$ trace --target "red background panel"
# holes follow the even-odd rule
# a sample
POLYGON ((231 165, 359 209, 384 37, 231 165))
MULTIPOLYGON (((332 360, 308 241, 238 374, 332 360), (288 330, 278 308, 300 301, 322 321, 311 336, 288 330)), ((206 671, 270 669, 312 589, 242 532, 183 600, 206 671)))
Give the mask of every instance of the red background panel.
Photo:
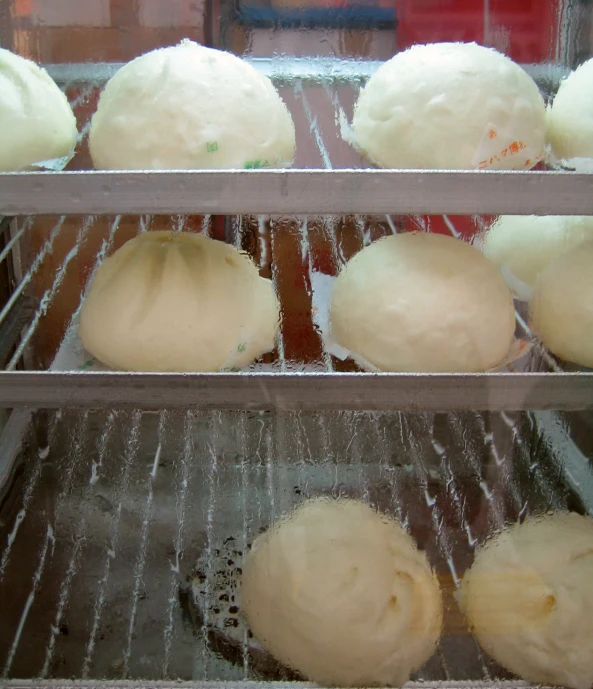
POLYGON ((491 45, 518 62, 542 62, 551 58, 558 19, 558 0, 365 0, 277 0, 271 4, 280 7, 350 7, 358 5, 373 6, 383 8, 396 7, 398 22, 398 47, 402 49, 417 43, 448 41, 475 41, 484 45, 491 45))
POLYGON ((556 0, 459 0, 395 0, 398 11, 398 47, 402 49, 417 43, 445 41, 475 41, 484 45, 491 45, 520 63, 541 62, 552 58, 556 30, 558 9, 556 0))

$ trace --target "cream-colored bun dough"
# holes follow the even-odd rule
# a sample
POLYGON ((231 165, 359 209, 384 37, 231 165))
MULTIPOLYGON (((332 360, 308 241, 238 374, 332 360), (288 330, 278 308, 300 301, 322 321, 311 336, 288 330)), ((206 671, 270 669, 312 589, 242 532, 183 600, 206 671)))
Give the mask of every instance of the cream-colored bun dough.
POLYGON ((383 371, 450 372, 473 372, 489 370, 500 364, 509 351, 514 334, 515 322, 512 296, 496 266, 471 245, 444 235, 417 232, 394 235, 381 239, 365 248, 351 259, 335 281, 330 304, 330 317, 332 336, 338 344, 383 371))
POLYGON ((593 240, 582 243, 555 259, 540 275, 530 302, 530 325, 535 334, 550 351, 561 358, 588 367, 593 367, 593 240))
POLYGON ((291 115, 270 80, 246 62, 229 53, 204 47, 185 39, 178 46, 155 50, 133 60, 118 71, 106 85, 92 121, 89 137, 91 155, 96 168, 111 169, 166 169, 283 167, 291 163, 295 150, 295 130, 291 115))
POLYGON ((575 158, 593 158, 593 58, 586 62, 562 81, 547 117, 547 133, 553 152, 557 158, 569 160, 575 158))
POLYGON ((434 653, 441 632, 442 614, 440 587, 424 554, 397 522, 377 513, 360 501, 321 499, 309 500, 256 539, 243 565, 242 606, 255 637, 277 660, 321 685, 350 686, 399 686, 434 653))
POLYGON ((159 231, 144 233, 129 241, 99 267, 81 310, 79 331, 84 347, 100 361, 115 369, 138 371, 214 371, 245 366, 273 348, 279 321, 279 306, 271 281, 259 277, 258 270, 250 258, 233 247, 200 235, 159 231))
POLYGON ((543 157, 546 125, 545 106, 536 84, 517 64, 495 50, 472 43, 435 43, 415 46, 397 54, 378 69, 362 91, 355 108, 351 131, 354 143, 370 161, 380 166, 397 168, 492 169, 530 169, 543 157))
POLYGON ((0 171, 16 171, 29 168, 33 164, 51 160, 69 155, 76 143, 77 133, 76 121, 71 108, 65 96, 48 74, 34 63, 4 49, 0 49, 0 171))
POLYGON ((482 247, 484 254, 501 268, 508 285, 520 298, 529 298, 538 277, 554 258, 587 239, 593 239, 593 216, 509 216, 499 216, 485 235, 482 247))
POLYGON ((533 518, 502 531, 478 551, 473 565, 464 577, 461 592, 461 603, 473 632, 483 649, 503 666, 523 679, 536 684, 565 686, 574 689, 590 689, 593 683, 593 520, 574 513, 557 513, 538 518, 533 518))

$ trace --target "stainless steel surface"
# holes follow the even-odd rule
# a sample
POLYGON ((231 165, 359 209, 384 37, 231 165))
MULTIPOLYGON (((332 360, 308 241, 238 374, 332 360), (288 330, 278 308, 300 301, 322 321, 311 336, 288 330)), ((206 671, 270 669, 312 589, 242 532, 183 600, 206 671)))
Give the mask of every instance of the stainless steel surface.
POLYGON ((155 214, 192 213, 228 214, 373 214, 386 213, 409 214, 593 214, 593 175, 568 172, 428 171, 368 170, 304 170, 101 172, 89 171, 65 173, 0 173, 0 215, 151 213, 155 214))
MULTIPOLYGON (((273 58, 244 56, 243 59, 272 80, 276 86, 291 86, 298 80, 315 83, 324 82, 329 84, 342 83, 365 82, 384 62, 377 60, 355 59, 342 59, 334 57, 300 57, 279 55, 273 58)), ((64 63, 43 65, 55 81, 62 85, 76 83, 95 84, 102 85, 116 73, 125 63, 107 62, 87 62, 85 63, 64 63)), ((538 83, 558 85, 561 79, 571 71, 561 64, 546 63, 548 64, 522 64, 521 67, 538 83)))
MULTIPOLYGON (((357 81, 366 81, 383 62, 371 60, 342 59, 327 57, 302 58, 291 56, 279 56, 272 58, 244 56, 244 60, 252 65, 259 71, 272 79, 276 86, 293 85, 296 79, 301 79, 307 82, 350 83, 357 81)), ((47 64, 43 66, 59 84, 86 83, 102 85, 118 71, 125 63, 89 63, 47 64)), ((567 71, 559 66, 525 65, 526 71, 535 70, 544 77, 556 76, 559 80, 567 71)))
MULTIPOLYGON (((142 689, 312 689, 318 685, 306 682, 267 682, 245 681, 221 682, 212 681, 204 682, 197 681, 185 682, 177 680, 173 682, 169 681, 142 681, 142 689)), ((59 680, 0 680, 0 687, 12 689, 130 689, 137 687, 137 683, 132 681, 121 681, 99 680, 95 681, 59 680)), ((464 681, 413 681, 409 682, 404 685, 410 689, 485 689, 493 685, 488 682, 468 680, 464 681)), ((519 680, 497 680, 495 686, 501 689, 521 689, 530 687, 529 683, 519 680)), ((541 685, 541 689, 548 689, 541 685)))
POLYGON ((579 410, 593 408, 593 373, 402 374, 346 373, 265 373, 161 374, 150 373, 92 372, 61 373, 53 372, 1 372, 0 377, 0 406, 107 408, 140 408, 147 409, 174 408, 276 410, 381 410, 407 411, 486 410, 579 410))
POLYGON ((3 502, 17 464, 17 458, 22 449, 23 438, 24 438, 31 421, 32 413, 29 409, 25 408, 12 411, 0 435, 0 506, 3 502))
MULTIPOLYGON (((0 675, 7 678, 78 678, 82 680, 141 679, 148 682, 160 679, 245 681, 259 678, 245 647, 232 655, 219 649, 225 625, 218 624, 222 578, 214 564, 220 547, 234 538, 237 567, 249 542, 275 518, 310 495, 357 496, 403 521, 437 572, 444 593, 445 627, 438 651, 413 679, 456 682, 466 680, 495 685, 511 676, 479 651, 454 600, 461 576, 472 561, 474 548, 503 523, 533 513, 562 508, 585 510, 579 491, 568 487, 564 470, 569 443, 550 446, 543 428, 551 419, 545 412, 538 422, 532 413, 389 414, 340 412, 325 414, 165 411, 156 414, 114 410, 101 412, 63 410, 49 416, 46 437, 28 433, 11 491, 0 512, 0 675), (187 592, 199 567, 204 578, 202 619, 193 618, 187 606, 187 592)), ((240 590, 228 588, 228 594, 240 608, 240 590)), ((242 615, 235 615, 237 627, 247 633, 242 615)))

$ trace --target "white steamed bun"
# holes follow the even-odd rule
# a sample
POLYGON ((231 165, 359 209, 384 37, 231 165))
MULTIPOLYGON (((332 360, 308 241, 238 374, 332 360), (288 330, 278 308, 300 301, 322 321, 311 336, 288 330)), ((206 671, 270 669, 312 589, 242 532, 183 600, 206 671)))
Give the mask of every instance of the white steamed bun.
POLYGON ((77 131, 76 121, 66 97, 47 73, 34 63, 4 49, 0 49, 0 171, 16 171, 26 169, 34 164, 66 156, 70 153, 76 143, 77 131))
POLYGON ((575 689, 590 689, 593 683, 593 520, 574 513, 557 513, 538 518, 532 518, 502 531, 478 551, 473 565, 463 578, 461 603, 473 632, 483 649, 503 666, 524 679, 537 684, 566 686, 575 689))
POLYGON ((423 552, 419 551, 410 536, 397 522, 379 514, 363 503, 351 500, 320 499, 309 500, 257 538, 243 564, 242 606, 255 637, 276 659, 321 685, 352 686, 399 686, 434 653, 440 634, 442 619, 440 587, 423 552))
POLYGON ((482 248, 484 254, 501 268, 509 286, 519 297, 525 299, 529 297, 539 275, 554 258, 587 239, 593 239, 593 216, 515 216, 510 215, 499 217, 489 229, 484 238, 482 248))
POLYGON ((165 169, 282 167, 291 163, 295 150, 295 131, 291 116, 271 81, 246 62, 229 53, 204 47, 185 39, 177 46, 152 51, 133 60, 118 71, 106 85, 91 124, 89 142, 92 159, 96 168, 113 169, 165 169))
POLYGON ((493 169, 530 169, 543 157, 546 125, 545 106, 536 84, 519 66, 497 51, 471 43, 435 43, 415 46, 397 54, 374 73, 361 93, 355 108, 352 126, 354 143, 370 161, 380 166, 398 168, 493 169))
POLYGON ((271 282, 260 277, 256 267, 249 257, 231 246, 200 235, 159 231, 144 233, 129 241, 100 265, 81 309, 79 331, 84 347, 102 362, 115 369, 139 371, 215 371, 225 368, 240 368, 272 349, 279 321, 279 305, 271 282))
POLYGON ((512 296, 497 268, 474 247, 459 240, 436 234, 416 232, 389 236, 369 245, 351 259, 335 281, 330 304, 330 319, 333 338, 340 345, 379 369, 386 371, 437 372, 476 372, 488 370, 499 365, 508 352, 512 342, 515 324, 512 296))
POLYGON ((547 133, 554 154, 557 158, 567 160, 583 158, 593 158, 593 58, 586 62, 562 81, 547 117, 547 133))
POLYGON ((530 325, 535 334, 550 351, 561 358, 588 367, 593 367, 593 240, 581 243, 557 258, 541 273, 530 301, 530 325))

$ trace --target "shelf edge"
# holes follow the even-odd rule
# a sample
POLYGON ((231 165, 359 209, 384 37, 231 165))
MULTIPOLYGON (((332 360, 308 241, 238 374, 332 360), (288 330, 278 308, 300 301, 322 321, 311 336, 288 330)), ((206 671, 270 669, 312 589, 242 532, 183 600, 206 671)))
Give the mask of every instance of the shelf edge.
POLYGON ((340 214, 593 214, 593 174, 567 172, 392 170, 289 170, 225 171, 43 172, 0 173, 0 215, 10 216, 19 215, 175 214, 284 214, 295 215, 340 214))
POLYGON ((392 411, 424 411, 441 412, 455 410, 580 410, 593 408, 593 373, 403 374, 341 373, 235 373, 193 374, 96 372, 76 373, 36 372, 1 372, 0 377, 0 406, 46 408, 132 408, 153 409, 174 408, 315 411, 338 410, 392 411))

